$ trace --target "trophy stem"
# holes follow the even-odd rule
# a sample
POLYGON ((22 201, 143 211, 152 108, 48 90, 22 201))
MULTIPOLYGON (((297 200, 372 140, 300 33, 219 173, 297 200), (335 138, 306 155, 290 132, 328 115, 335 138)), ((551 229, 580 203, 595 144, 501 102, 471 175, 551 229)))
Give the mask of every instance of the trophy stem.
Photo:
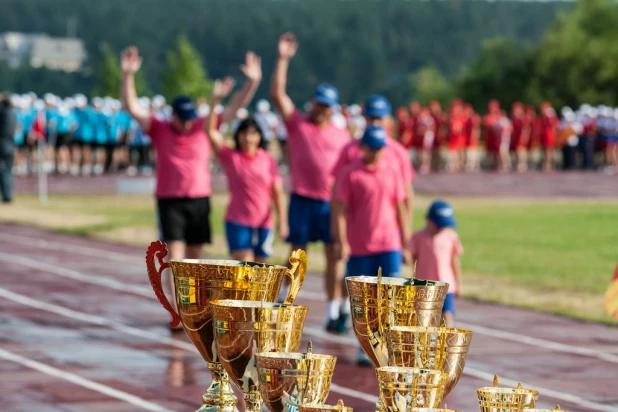
MULTIPOLYGON (((203 405, 206 407, 215 407, 211 410, 230 412, 236 412, 237 410, 235 406, 237 402, 237 398, 234 394, 228 375, 220 363, 207 363, 213 379, 210 386, 202 398, 203 405)), ((200 411, 205 410, 201 408, 200 411)))
POLYGON ((243 393, 243 398, 246 404, 245 412, 262 412, 262 400, 261 396, 259 392, 254 392, 253 389, 257 390, 258 389, 252 386, 252 391, 248 393, 243 393))

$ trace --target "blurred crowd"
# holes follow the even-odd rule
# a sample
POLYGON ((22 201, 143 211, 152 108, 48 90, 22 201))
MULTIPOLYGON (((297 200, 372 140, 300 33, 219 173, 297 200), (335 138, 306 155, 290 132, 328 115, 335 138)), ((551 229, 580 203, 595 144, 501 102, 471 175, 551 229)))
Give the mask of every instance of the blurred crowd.
MULTIPOLYGON (((496 101, 490 101, 485 114, 477 113, 470 104, 455 100, 444 110, 436 100, 425 107, 416 102, 398 109, 385 125, 388 132, 408 149, 415 169, 421 174, 433 172, 475 172, 481 170, 513 171, 568 169, 601 169, 612 173, 618 169, 618 110, 610 107, 583 105, 576 110, 564 106, 558 114, 548 102, 538 108, 517 103, 507 110, 496 101)), ((124 172, 130 175, 150 175, 156 162, 149 138, 123 109, 119 100, 108 97, 95 97, 89 100, 83 95, 61 98, 48 93, 41 98, 30 93, 23 95, 12 95, 10 101, 15 111, 18 123, 14 138, 16 147, 14 173, 20 175, 36 173, 40 160, 47 173, 83 175, 124 172), (43 154, 36 150, 38 143, 45 142, 43 154)), ((286 130, 280 115, 273 111, 268 101, 260 100, 256 103, 254 116, 263 131, 266 144, 278 141, 276 152, 282 167, 286 168, 286 130)), ((362 105, 334 106, 332 121, 338 127, 348 129, 354 138, 360 138, 366 126, 362 105)), ((171 109, 163 96, 140 97, 139 105, 161 119, 170 119, 171 109)), ((231 124, 220 124, 224 134, 235 129, 234 125, 250 116, 245 108, 240 110, 231 124)), ((208 104, 203 100, 197 102, 199 114, 205 117, 210 111, 208 104)), ((215 113, 221 113, 224 107, 216 106, 215 113)))

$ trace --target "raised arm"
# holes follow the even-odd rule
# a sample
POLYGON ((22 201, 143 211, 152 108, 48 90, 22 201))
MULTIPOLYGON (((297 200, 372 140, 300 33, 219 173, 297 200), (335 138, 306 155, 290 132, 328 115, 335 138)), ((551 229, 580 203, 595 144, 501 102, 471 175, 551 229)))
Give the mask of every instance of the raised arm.
POLYGON ((223 80, 216 80, 214 86, 212 100, 208 117, 204 127, 207 134, 210 140, 212 148, 215 153, 219 152, 224 144, 224 138, 218 129, 217 115, 213 108, 220 104, 222 100, 226 98, 234 88, 234 80, 231 78, 227 78, 223 80))
POLYGON ((246 55, 245 64, 240 67, 241 71, 244 73, 246 80, 241 90, 237 93, 229 104, 224 110, 222 118, 223 122, 226 123, 234 119, 239 109, 247 107, 253 98, 262 78, 261 58, 250 51, 246 55))
POLYGON ((133 46, 124 50, 121 55, 121 68, 122 72, 121 95, 123 106, 128 113, 135 119, 142 129, 147 133, 150 129, 150 117, 149 113, 142 109, 138 103, 135 85, 135 74, 141 67, 142 63, 142 59, 137 48, 133 46))
POLYGON ((291 98, 286 94, 287 75, 290 60, 294 57, 298 47, 295 37, 292 33, 287 33, 281 36, 278 45, 278 58, 273 75, 270 91, 275 106, 281 115, 284 121, 288 120, 294 112, 295 108, 291 98))

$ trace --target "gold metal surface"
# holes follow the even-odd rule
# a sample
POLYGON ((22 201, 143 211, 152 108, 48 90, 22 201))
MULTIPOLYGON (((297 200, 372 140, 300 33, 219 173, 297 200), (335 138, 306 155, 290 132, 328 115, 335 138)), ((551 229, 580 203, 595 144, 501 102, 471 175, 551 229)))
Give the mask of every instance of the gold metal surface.
POLYGON ((353 412, 353 408, 345 406, 342 400, 340 399, 337 405, 333 406, 329 405, 301 405, 299 408, 299 412, 353 412))
POLYGON ((270 411, 279 412, 283 411, 298 412, 300 404, 311 405, 323 404, 328 396, 337 357, 329 355, 313 354, 310 345, 306 353, 287 353, 283 352, 259 353, 255 355, 258 372, 258 385, 264 403, 270 411))
POLYGON ((159 241, 151 243, 147 251, 146 262, 150 282, 157 297, 166 310, 172 315, 172 327, 181 322, 184 330, 208 364, 213 380, 208 390, 202 399, 204 407, 199 411, 219 410, 223 412, 234 412, 237 399, 232 390, 228 375, 219 363, 215 346, 210 301, 221 299, 231 299, 274 302, 277 298, 284 276, 290 276, 292 283, 286 302, 293 302, 296 297, 305 277, 307 262, 306 253, 300 250, 293 252, 289 259, 292 269, 281 266, 231 260, 177 260, 163 262, 168 253, 166 245, 159 241), (162 271, 171 267, 174 279, 177 312, 172 307, 164 294, 161 282, 162 271), (158 259, 159 268, 155 267, 158 259))
POLYGON ((386 331, 386 336, 389 362, 389 366, 422 368, 427 369, 438 369, 447 373, 444 397, 448 395, 457 383, 464 369, 466 358, 472 339, 472 332, 468 330, 438 327, 393 326, 386 331))
POLYGON ((376 368, 388 365, 388 355, 386 344, 385 331, 394 326, 440 326, 442 317, 442 308, 449 287, 448 283, 415 279, 393 278, 383 278, 364 276, 345 278, 351 304, 351 316, 355 334, 363 349, 376 368))
POLYGON ((445 408, 414 408, 409 411, 413 412, 461 412, 457 410, 448 409, 445 405, 445 408))
POLYGON ((494 376, 494 387, 477 388, 477 395, 479 403, 480 412, 496 412, 513 411, 518 412, 524 409, 534 409, 539 395, 538 391, 523 389, 520 382, 516 388, 502 388, 498 387, 498 377, 494 376))
POLYGON ((376 370, 379 383, 379 387, 381 406, 382 410, 390 412, 407 412, 413 408, 438 408, 443 398, 446 379, 446 373, 440 370, 413 368, 387 367, 381 367, 376 370))
POLYGON ((304 306, 289 305, 266 302, 235 300, 218 300, 211 302, 215 340, 219 360, 227 372, 232 381, 243 394, 246 405, 246 411, 255 412, 260 412, 262 400, 258 388, 258 372, 256 363, 255 354, 266 352, 298 352, 308 308, 304 306))
POLYGON ((559 405, 558 405, 554 408, 556 409, 523 409, 522 412, 569 412, 561 409, 559 405))

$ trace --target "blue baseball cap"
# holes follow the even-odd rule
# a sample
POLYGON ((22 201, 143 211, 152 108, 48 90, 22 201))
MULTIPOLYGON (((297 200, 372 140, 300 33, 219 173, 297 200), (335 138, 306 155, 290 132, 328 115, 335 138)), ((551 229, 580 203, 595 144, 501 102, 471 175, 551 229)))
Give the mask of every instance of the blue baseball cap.
POLYGON ((326 84, 320 84, 316 89, 314 93, 313 98, 316 102, 327 105, 328 106, 332 106, 338 104, 339 95, 338 90, 334 87, 330 85, 326 84))
POLYGON ((365 131, 361 139, 361 143, 370 149, 375 150, 383 148, 386 144, 386 139, 387 135, 385 129, 379 126, 368 126, 365 131))
POLYGON ((454 209, 447 202, 440 200, 435 200, 431 205, 427 213, 426 218, 434 223, 438 228, 453 227, 458 227, 454 217, 454 209))
POLYGON ((171 105, 173 113, 182 121, 187 121, 192 120, 198 117, 197 111, 197 107, 193 99, 188 96, 177 96, 173 101, 171 105))
POLYGON ((370 117, 379 118, 383 118, 391 114, 391 106, 388 100, 383 96, 379 95, 375 95, 370 97, 365 101, 364 108, 365 116, 370 117))

